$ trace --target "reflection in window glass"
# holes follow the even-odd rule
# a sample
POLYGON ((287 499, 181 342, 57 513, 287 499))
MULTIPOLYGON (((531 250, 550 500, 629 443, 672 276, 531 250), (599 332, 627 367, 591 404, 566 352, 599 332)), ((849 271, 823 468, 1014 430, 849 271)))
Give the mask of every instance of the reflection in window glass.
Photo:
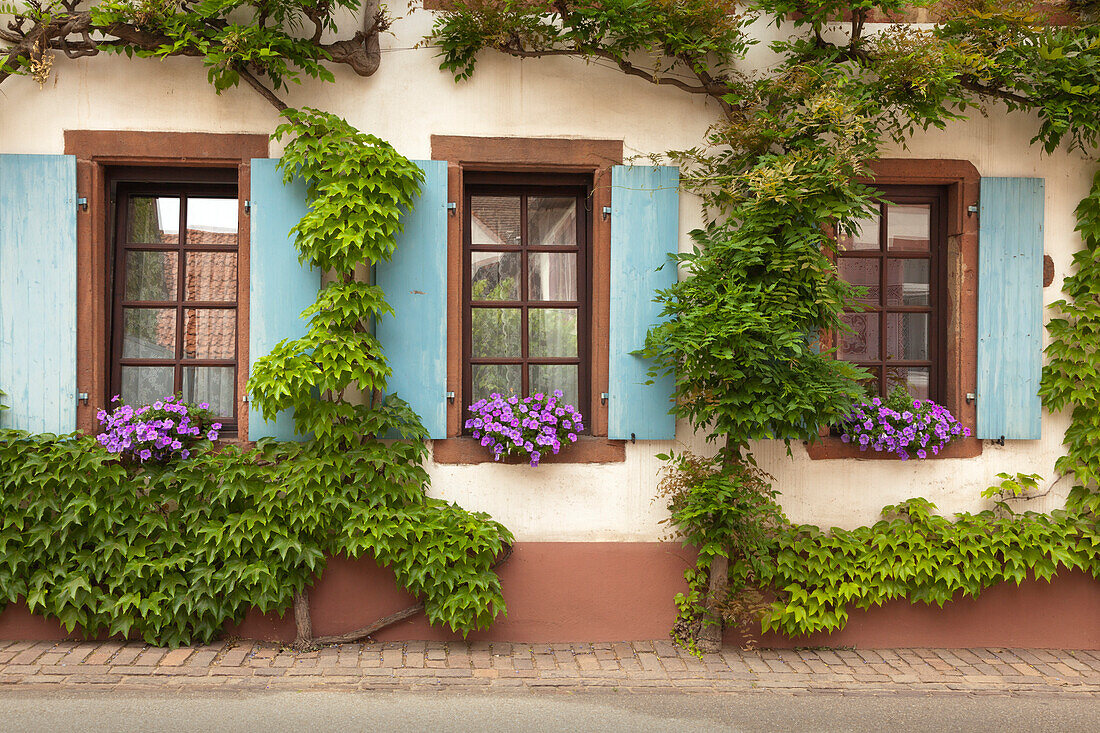
POLYGON ((565 365, 553 364, 532 364, 530 368, 530 390, 532 394, 540 393, 551 394, 556 388, 563 391, 563 403, 576 407, 579 393, 578 385, 579 366, 570 364, 565 365))
POLYGON ((899 251, 928 251, 930 239, 931 206, 927 204, 914 204, 900 205, 890 204, 887 211, 888 231, 888 249, 899 251))
POLYGON ((470 404, 484 398, 488 398, 491 394, 495 393, 507 396, 522 394, 522 365, 516 364, 476 364, 471 366, 472 372, 472 385, 473 393, 471 397, 470 404))
POLYGON ((235 302, 237 298, 237 252, 201 252, 187 251, 186 256, 186 288, 185 299, 189 301, 214 301, 235 302))
POLYGON ((528 201, 528 230, 529 244, 537 246, 577 246, 577 227, 576 198, 569 197, 529 196, 528 201))
POLYGON ((131 250, 126 253, 125 270, 125 301, 170 301, 176 299, 178 275, 177 270, 178 252, 164 252, 131 250))
POLYGON ((133 405, 149 404, 173 395, 174 368, 170 366, 122 366, 121 371, 121 384, 118 392, 122 402, 133 405))
POLYGON ((471 314, 471 355, 476 358, 504 357, 508 358, 521 356, 520 326, 521 312, 519 308, 474 308, 471 314))
POLYGON ((206 367, 184 367, 182 369, 181 393, 184 401, 199 404, 204 402, 210 405, 210 410, 217 416, 229 418, 234 414, 235 368, 226 366, 206 367))
POLYGON ((520 252, 485 252, 478 251, 470 253, 471 271, 471 301, 516 301, 520 299, 520 288, 519 275, 521 256, 520 252))
POLYGON ((129 198, 127 227, 128 241, 135 243, 166 243, 175 244, 179 242, 180 200, 174 197, 143 197, 135 196, 129 198))
POLYGON ((522 245, 521 224, 520 196, 471 196, 471 241, 473 245, 518 246, 522 245))
POLYGON ((238 203, 236 199, 189 197, 187 201, 187 244, 222 245, 236 245, 238 233, 238 203))
POLYGON ((172 308, 124 308, 123 313, 123 331, 122 358, 149 359, 171 359, 175 358, 176 334, 176 310, 172 308))

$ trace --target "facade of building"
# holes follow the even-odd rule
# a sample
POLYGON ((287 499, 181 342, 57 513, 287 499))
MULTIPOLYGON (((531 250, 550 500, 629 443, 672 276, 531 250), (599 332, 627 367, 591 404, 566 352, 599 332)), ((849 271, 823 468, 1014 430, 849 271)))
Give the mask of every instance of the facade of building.
MULTIPOLYGON (((431 494, 486 512, 515 532, 516 554, 501 571, 510 614, 485 634, 494 639, 561 641, 654 638, 668 633, 690 553, 667 539, 666 508, 655 498, 663 451, 712 449, 666 415, 668 384, 643 385, 644 365, 632 353, 657 315, 650 294, 675 274, 658 268, 670 251, 690 248, 689 232, 703 222, 698 199, 678 191, 675 168, 629 163, 698 144, 718 112, 704 101, 568 57, 525 61, 486 54, 474 78, 456 84, 429 47, 416 47, 431 27, 430 11, 398 19, 382 42, 382 66, 370 79, 335 67, 336 83, 293 85, 286 103, 324 109, 387 141, 426 170, 424 192, 404 231, 396 259, 375 273, 398 313, 378 329, 396 373, 390 386, 417 409, 432 435, 431 494), (531 393, 561 387, 590 419, 582 442, 536 468, 498 463, 462 429, 464 406, 494 389, 531 393)), ((138 402, 174 391, 215 405, 239 440, 291 435, 289 421, 265 424, 246 402, 248 365, 280 339, 302 332, 298 313, 313 301, 323 274, 302 269, 286 233, 305 211, 303 190, 284 186, 274 164, 282 150, 267 138, 279 120, 269 104, 243 87, 216 95, 196 60, 98 58, 59 62, 44 88, 20 79, 5 84, 0 111, 0 384, 13 408, 0 414, 0 426, 55 432, 91 429, 113 393, 138 402)), ((877 181, 892 203, 840 252, 841 275, 867 287, 871 312, 852 316, 853 331, 837 344, 842 355, 876 370, 882 391, 900 383, 947 406, 975 435, 933 458, 903 462, 862 452, 829 435, 813 446, 764 442, 753 447, 793 522, 848 528, 875 521, 882 506, 922 495, 948 514, 985 508, 980 492, 1002 471, 1040 474, 1050 490, 1027 507, 1045 512, 1060 507, 1070 486, 1054 470, 1068 418, 1044 411, 1034 396, 1049 311, 1080 242, 1072 211, 1088 191, 1095 166, 1078 155, 1030 146, 1035 120, 998 110, 918 136, 876 164, 877 181)), ((853 616, 846 632, 814 643, 1100 647, 1100 590, 1092 579, 1069 573, 1049 584, 1029 583, 937 609, 899 604, 853 616), (1043 622, 1022 629, 1017 619, 1037 613, 1043 622)), ((314 628, 325 634, 360 625, 404 603, 386 574, 369 564, 335 560, 314 592, 314 628)), ((11 608, 0 619, 0 635, 53 633, 11 608)), ((255 616, 241 633, 287 638, 293 622, 255 616)), ((422 638, 443 633, 413 619, 386 632, 389 638, 422 638)))

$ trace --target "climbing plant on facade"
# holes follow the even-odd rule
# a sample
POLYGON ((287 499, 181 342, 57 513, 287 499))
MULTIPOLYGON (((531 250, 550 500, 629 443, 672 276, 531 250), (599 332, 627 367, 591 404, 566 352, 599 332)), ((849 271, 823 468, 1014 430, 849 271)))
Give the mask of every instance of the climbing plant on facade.
POLYGON ((6 4, 0 10, 15 18, 0 34, 0 83, 15 74, 46 80, 55 50, 74 58, 108 52, 142 57, 191 56, 203 59, 209 80, 219 92, 243 81, 263 95, 286 119, 274 135, 287 142, 281 164, 286 179, 303 179, 311 208, 292 231, 301 262, 336 276, 303 314, 310 327, 302 338, 284 340, 253 365, 248 387, 253 406, 267 418, 291 409, 300 442, 261 441, 252 449, 197 450, 184 461, 125 465, 89 437, 0 433, 0 605, 24 597, 30 608, 90 634, 132 634, 159 645, 209 641, 252 608, 281 614, 293 606, 300 646, 358 639, 416 613, 463 634, 489 625, 505 608, 495 566, 507 557, 512 535, 491 518, 427 496, 425 430, 409 406, 385 389, 390 371, 372 325, 392 313, 381 288, 359 281, 355 274, 393 256, 402 210, 413 206, 424 173, 385 142, 321 110, 289 110, 275 93, 304 76, 333 80, 326 63, 345 63, 365 77, 378 67, 377 37, 388 22, 376 3, 110 2, 81 11, 78 2, 6 4), (333 556, 367 557, 390 569, 417 604, 343 635, 314 637, 306 592, 333 556), (322 34, 334 30, 337 11, 364 10, 364 27, 350 39, 322 44, 322 34), (301 34, 303 20, 313 24, 312 36, 301 34))
MULTIPOLYGON (((769 516, 780 516, 769 483, 752 473, 751 439, 811 440, 845 414, 859 390, 860 371, 835 359, 818 334, 842 331, 841 312, 860 309, 828 258, 836 235, 851 234, 874 200, 873 190, 857 181, 871 178, 867 166, 886 142, 904 144, 916 131, 945 125, 994 104, 1038 114, 1036 141, 1049 151, 1061 145, 1091 154, 1100 134, 1100 29, 1087 19, 1094 3, 1069 4, 1080 20, 1056 27, 1031 1, 963 0, 931 4, 942 20, 932 28, 892 25, 869 32, 870 18, 901 12, 909 4, 896 0, 758 0, 739 4, 624 0, 455 1, 452 12, 438 19, 432 38, 440 47, 441 67, 461 80, 473 75, 480 53, 489 49, 519 58, 569 56, 617 68, 629 76, 707 99, 716 107, 716 121, 700 146, 668 155, 681 166, 682 185, 702 196, 709 224, 693 234, 695 249, 676 258, 689 277, 656 295, 668 320, 651 331, 644 352, 654 360, 654 372, 675 375, 676 414, 720 446, 711 467, 673 456, 670 508, 686 539, 700 549, 699 565, 686 574, 691 591, 680 599, 684 628, 710 648, 719 643, 721 609, 730 605, 727 578, 739 592, 747 583, 777 583, 783 575, 766 569, 794 539, 778 520, 769 538, 730 531, 765 508, 769 516), (748 71, 745 53, 755 42, 746 29, 754 22, 779 28, 767 70, 748 71), (716 483, 727 482, 725 501, 714 501, 716 483)), ((771 622, 793 634, 823 627, 819 618, 796 612, 771 622)), ((1051 407, 1066 406, 1080 372, 1047 389, 1051 407)), ((861 575, 846 600, 876 596, 884 580, 861 575)), ((1087 400, 1068 438, 1083 437, 1097 412, 1087 400)), ((875 526, 857 540, 877 542, 890 525, 875 526)), ((890 591, 919 600, 931 597, 911 586, 890 591)), ((772 588, 786 601, 795 590, 781 585, 772 588)), ((1089 321, 1072 308, 1070 315, 1085 329, 1089 321)), ((1044 522, 1030 516, 1013 520, 1029 526, 1044 522)))

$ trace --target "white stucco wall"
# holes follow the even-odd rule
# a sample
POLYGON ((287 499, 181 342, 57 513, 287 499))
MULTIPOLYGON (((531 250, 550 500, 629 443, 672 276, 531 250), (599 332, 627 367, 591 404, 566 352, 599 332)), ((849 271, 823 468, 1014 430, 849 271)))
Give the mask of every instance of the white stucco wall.
MULTIPOLYGON (((367 80, 339 67, 336 85, 307 81, 282 95, 289 105, 318 107, 339 114, 363 130, 387 139, 409 158, 430 158, 430 134, 623 139, 628 157, 697 145, 717 112, 701 100, 624 76, 618 70, 560 57, 522 62, 487 52, 472 80, 457 85, 439 69, 432 48, 413 49, 430 27, 430 13, 419 12, 394 24, 395 35, 384 37, 381 70, 367 80)), ((87 129, 271 133, 278 119, 268 103, 244 86, 216 96, 199 62, 190 59, 138 60, 103 56, 74 62, 58 57, 53 76, 42 90, 27 79, 9 79, 0 89, 0 153, 62 153, 64 129, 87 129)), ((523 465, 431 466, 433 493, 472 509, 485 510, 511 528, 520 540, 651 541, 666 535, 664 507, 653 499, 661 462, 652 456, 670 448, 699 447, 681 424, 676 445, 656 441, 626 446, 626 463, 603 465, 545 465, 535 470, 523 465)), ((981 458, 902 462, 863 460, 809 461, 800 443, 789 458, 781 443, 755 446, 760 465, 774 476, 792 521, 849 527, 876 520, 881 506, 921 494, 949 512, 983 508, 979 493, 1001 471, 1038 473, 1051 483, 1066 419, 1044 414, 1043 440, 986 446, 981 458)), ((1020 114, 1009 118, 994 108, 992 115, 916 137, 906 150, 885 151, 888 156, 971 160, 983 176, 1032 176, 1046 179, 1046 252, 1055 260, 1055 282, 1043 292, 1046 303, 1058 299, 1060 283, 1080 242, 1074 231, 1073 208, 1087 192, 1094 166, 1082 157, 1059 152, 1047 157, 1029 143, 1035 123, 1020 114)), ((688 248, 687 232, 700 223, 697 200, 685 194, 681 207, 681 247, 688 248)), ((1061 505, 1066 480, 1031 508, 1047 510, 1061 505)))

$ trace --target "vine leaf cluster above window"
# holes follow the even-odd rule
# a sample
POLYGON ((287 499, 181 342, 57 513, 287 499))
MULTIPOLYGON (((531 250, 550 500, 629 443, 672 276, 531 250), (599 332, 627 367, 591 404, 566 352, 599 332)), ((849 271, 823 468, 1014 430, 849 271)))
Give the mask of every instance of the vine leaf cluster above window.
POLYGON ((56 50, 73 59, 105 52, 143 57, 191 56, 203 59, 209 79, 219 93, 244 81, 280 110, 286 108, 275 92, 301 80, 302 75, 328 81, 335 79, 325 62, 349 65, 359 76, 371 76, 380 63, 378 36, 390 23, 376 0, 278 0, 274 2, 241 0, 109 0, 89 7, 81 0, 26 0, 0 4, 0 15, 15 16, 0 33, 0 57, 0 83, 13 74, 30 74, 39 80, 56 50), (349 38, 322 43, 323 34, 335 32, 337 12, 363 12, 362 26, 349 38))

